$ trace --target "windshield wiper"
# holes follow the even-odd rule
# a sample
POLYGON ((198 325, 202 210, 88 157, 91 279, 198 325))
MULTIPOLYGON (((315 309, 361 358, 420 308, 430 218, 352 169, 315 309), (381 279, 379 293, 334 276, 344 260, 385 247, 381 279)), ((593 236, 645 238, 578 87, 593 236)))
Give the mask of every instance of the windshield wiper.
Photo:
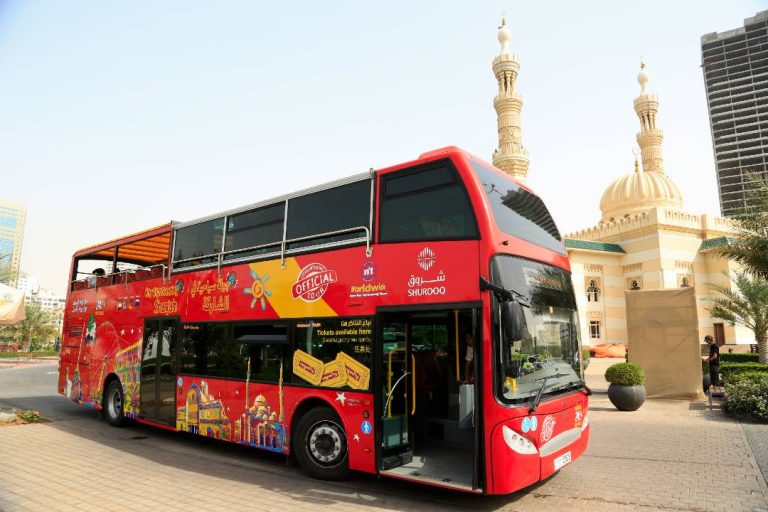
POLYGON ((561 391, 569 389, 574 389, 579 388, 584 386, 581 380, 573 380, 565 384, 554 387, 551 390, 552 392, 557 391, 561 391))
POLYGON ((558 372, 552 375, 549 375, 536 380, 542 380, 542 384, 529 410, 529 414, 535 412, 540 403, 544 389, 545 389, 547 381, 552 378, 559 378, 569 376, 569 374, 562 374, 558 372))
POLYGON ((514 301, 525 307, 531 307, 526 296, 514 290, 501 287, 491 283, 482 276, 480 276, 480 287, 481 291, 489 290, 494 292, 499 300, 502 302, 507 302, 514 301))

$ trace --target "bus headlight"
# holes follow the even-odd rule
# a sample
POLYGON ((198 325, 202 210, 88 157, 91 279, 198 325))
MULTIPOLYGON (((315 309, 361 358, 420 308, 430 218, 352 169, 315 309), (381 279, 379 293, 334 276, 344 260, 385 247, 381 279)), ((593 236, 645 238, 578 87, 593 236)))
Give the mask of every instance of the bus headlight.
POLYGON ((533 442, 529 439, 517 433, 506 425, 503 425, 502 430, 504 439, 509 448, 518 453, 526 455, 539 453, 533 442))

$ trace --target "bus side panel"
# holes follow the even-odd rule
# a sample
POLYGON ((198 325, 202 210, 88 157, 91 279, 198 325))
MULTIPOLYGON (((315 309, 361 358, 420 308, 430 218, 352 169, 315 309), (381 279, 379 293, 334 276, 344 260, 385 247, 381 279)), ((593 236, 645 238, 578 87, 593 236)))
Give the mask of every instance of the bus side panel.
POLYGON ((288 455, 291 449, 293 414, 305 400, 321 401, 334 410, 341 419, 347 435, 350 469, 375 473, 373 421, 371 420, 373 399, 370 393, 305 388, 264 383, 247 383, 240 381, 229 381, 217 378, 180 375, 177 379, 177 430, 237 443, 288 455))
POLYGON ((138 388, 143 330, 143 315, 139 314, 140 296, 135 287, 118 285, 75 291, 71 293, 67 305, 60 360, 58 391, 75 402, 98 409, 102 406, 103 389, 106 378, 111 374, 116 374, 122 383, 124 392, 124 409, 127 417, 135 417, 138 413, 138 388))

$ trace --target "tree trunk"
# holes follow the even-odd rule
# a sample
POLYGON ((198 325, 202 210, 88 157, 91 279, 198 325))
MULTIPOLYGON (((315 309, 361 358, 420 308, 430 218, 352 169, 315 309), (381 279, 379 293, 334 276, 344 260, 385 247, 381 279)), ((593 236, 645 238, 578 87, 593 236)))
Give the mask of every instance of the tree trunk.
POLYGON ((759 358, 759 362, 763 364, 768 364, 768 335, 764 334, 760 336, 756 336, 756 340, 758 345, 759 358))

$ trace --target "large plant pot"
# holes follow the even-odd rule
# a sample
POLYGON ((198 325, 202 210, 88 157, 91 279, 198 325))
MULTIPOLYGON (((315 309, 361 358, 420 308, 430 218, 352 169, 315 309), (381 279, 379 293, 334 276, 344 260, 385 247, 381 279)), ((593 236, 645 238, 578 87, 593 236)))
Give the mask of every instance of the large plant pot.
POLYGON ((642 385, 627 385, 610 383, 608 390, 608 395, 611 402, 617 409, 624 411, 634 411, 640 408, 646 398, 646 388, 642 385))

